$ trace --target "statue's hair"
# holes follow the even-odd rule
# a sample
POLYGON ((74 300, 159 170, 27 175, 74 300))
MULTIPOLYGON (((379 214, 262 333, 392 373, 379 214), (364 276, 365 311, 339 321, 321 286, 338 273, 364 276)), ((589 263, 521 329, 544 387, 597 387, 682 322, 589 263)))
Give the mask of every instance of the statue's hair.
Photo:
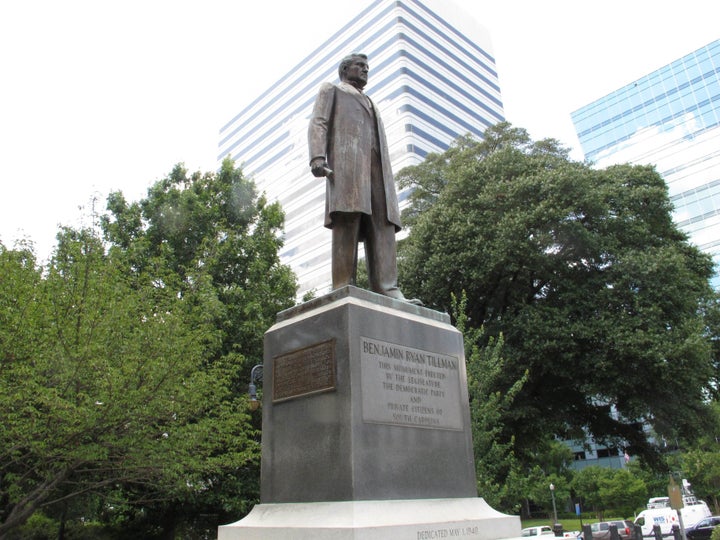
POLYGON ((367 61, 367 55, 362 53, 353 53, 348 55, 342 59, 338 69, 338 72, 340 80, 343 80, 343 75, 345 71, 352 63, 354 59, 359 57, 366 61, 367 61))

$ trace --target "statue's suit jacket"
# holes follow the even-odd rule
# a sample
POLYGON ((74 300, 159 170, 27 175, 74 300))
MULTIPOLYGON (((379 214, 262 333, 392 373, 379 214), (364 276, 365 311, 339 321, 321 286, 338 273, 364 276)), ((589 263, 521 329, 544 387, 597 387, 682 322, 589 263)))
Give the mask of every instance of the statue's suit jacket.
POLYGON ((332 212, 346 212, 371 214, 371 148, 378 146, 382 164, 383 179, 388 221, 394 225, 398 231, 401 227, 400 214, 384 128, 376 106, 374 115, 366 96, 349 84, 342 82, 336 86, 327 82, 321 86, 313 111, 308 132, 310 160, 317 157, 324 157, 334 174, 326 180, 326 202, 325 227, 332 228, 332 212), (373 143, 377 132, 378 142, 373 143))

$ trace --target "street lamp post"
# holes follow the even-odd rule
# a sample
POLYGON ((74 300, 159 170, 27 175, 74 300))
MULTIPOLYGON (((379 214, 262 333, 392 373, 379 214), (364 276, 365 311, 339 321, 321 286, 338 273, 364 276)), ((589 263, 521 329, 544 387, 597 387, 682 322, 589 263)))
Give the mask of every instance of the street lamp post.
POLYGON ((558 521, 557 514, 555 498, 554 491, 555 491, 555 487, 553 483, 551 483, 549 487, 551 494, 553 509, 554 520, 553 525, 556 525, 558 521))

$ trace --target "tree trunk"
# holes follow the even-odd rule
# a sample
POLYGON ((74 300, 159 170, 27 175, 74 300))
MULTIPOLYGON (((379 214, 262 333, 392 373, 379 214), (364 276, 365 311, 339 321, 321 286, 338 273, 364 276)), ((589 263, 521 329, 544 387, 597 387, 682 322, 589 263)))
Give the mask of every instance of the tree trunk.
POLYGON ((176 520, 176 516, 177 514, 174 507, 169 507, 162 517, 162 540, 175 540, 176 520))
POLYGON ((68 508, 67 501, 63 506, 63 510, 60 519, 60 523, 58 531, 58 540, 64 540, 65 528, 67 516, 67 506, 68 508))

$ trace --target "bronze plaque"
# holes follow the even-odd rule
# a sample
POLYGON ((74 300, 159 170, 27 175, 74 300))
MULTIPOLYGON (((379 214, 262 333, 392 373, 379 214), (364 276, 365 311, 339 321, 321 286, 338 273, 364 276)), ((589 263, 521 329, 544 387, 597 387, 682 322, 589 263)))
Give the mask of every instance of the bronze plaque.
POLYGON ((336 389, 335 348, 335 340, 330 340, 278 356, 273 359, 273 402, 278 402, 336 389))

